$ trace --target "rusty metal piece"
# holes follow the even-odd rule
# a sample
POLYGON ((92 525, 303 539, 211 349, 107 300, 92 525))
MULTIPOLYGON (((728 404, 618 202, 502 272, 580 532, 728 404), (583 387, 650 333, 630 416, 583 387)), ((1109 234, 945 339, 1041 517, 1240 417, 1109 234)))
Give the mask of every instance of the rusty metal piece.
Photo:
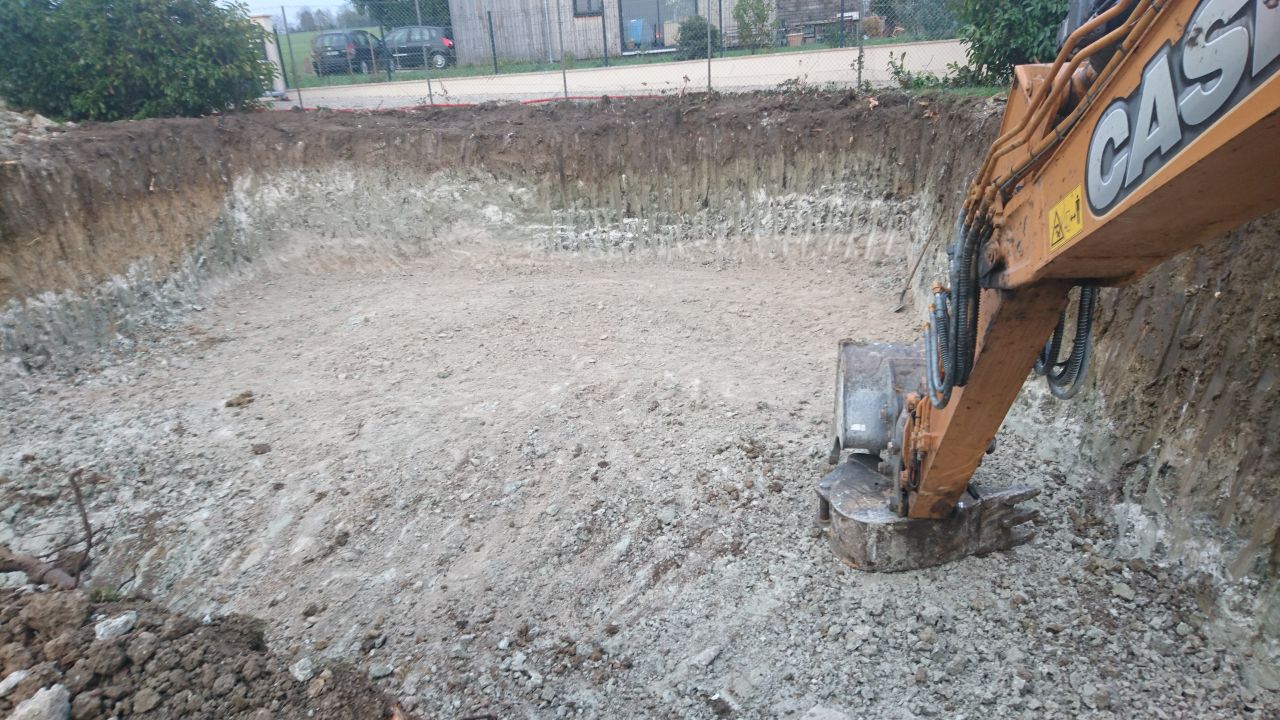
POLYGON ((1036 532, 1029 524, 1039 516, 1038 510, 1017 507, 1018 503, 1039 495, 1039 490, 1026 486, 984 489, 974 486, 974 494, 966 494, 949 516, 941 519, 917 519, 902 517, 889 508, 889 500, 896 491, 894 482, 875 471, 872 466, 879 458, 856 453, 818 483, 819 515, 827 517, 829 540, 834 552, 849 565, 862 570, 876 572, 898 572, 940 565, 970 556, 977 556, 1022 545, 1034 538, 1036 532))

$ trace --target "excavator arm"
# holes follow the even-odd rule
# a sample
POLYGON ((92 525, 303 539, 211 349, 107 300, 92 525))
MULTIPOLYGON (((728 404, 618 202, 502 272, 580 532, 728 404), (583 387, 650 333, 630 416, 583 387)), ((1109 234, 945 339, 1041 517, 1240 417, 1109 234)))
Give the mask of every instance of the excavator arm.
POLYGON ((906 570, 1009 547, 1029 541, 1035 513, 1017 506, 1036 492, 1028 486, 981 490, 970 482, 1032 367, 1046 376, 1053 395, 1068 399, 1081 389, 1087 370, 1098 287, 1128 284, 1159 263, 1280 206, 1280 0, 1077 0, 1062 33, 1061 50, 1053 64, 1016 67, 1001 131, 970 185, 951 248, 948 284, 934 284, 922 349, 842 342, 838 369, 834 459, 851 450, 848 460, 819 482, 819 520, 830 523, 833 548, 848 563, 870 570, 906 570))

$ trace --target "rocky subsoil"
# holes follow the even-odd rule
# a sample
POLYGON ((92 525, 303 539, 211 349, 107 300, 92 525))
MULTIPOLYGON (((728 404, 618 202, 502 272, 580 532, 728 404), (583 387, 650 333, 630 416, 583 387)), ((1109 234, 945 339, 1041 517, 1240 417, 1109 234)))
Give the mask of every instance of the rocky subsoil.
MULTIPOLYGON (((813 526, 813 481, 824 472, 835 338, 910 341, 910 324, 888 310, 897 298, 894 270, 877 279, 865 263, 819 263, 797 259, 643 259, 628 254, 583 256, 485 239, 479 232, 465 246, 409 262, 346 255, 339 267, 285 261, 211 297, 176 331, 157 332, 110 366, 66 378, 31 374, 9 382, 0 409, 7 418, 3 539, 21 551, 46 555, 77 531, 65 474, 88 467, 87 498, 102 550, 89 583, 153 597, 195 618, 239 613, 264 618, 264 636, 288 664, 350 661, 411 710, 428 717, 909 717, 940 716, 1103 717, 1271 717, 1280 707, 1276 694, 1246 682, 1238 649, 1212 640, 1194 576, 1173 568, 1110 557, 1111 532, 1080 511, 1082 500, 1102 480, 1078 453, 1069 428, 1054 428, 1052 443, 1034 437, 1053 421, 1048 403, 1031 390, 1017 411, 1029 433, 1007 432, 978 479, 1027 482, 1043 489, 1041 537, 1020 550, 904 575, 867 575, 842 567, 813 526)), ((152 712, 171 712, 176 693, 152 712)))
POLYGON ((15 112, 0 105, 0 146, 18 144, 34 140, 46 139, 77 126, 75 122, 59 123, 34 112, 15 112))

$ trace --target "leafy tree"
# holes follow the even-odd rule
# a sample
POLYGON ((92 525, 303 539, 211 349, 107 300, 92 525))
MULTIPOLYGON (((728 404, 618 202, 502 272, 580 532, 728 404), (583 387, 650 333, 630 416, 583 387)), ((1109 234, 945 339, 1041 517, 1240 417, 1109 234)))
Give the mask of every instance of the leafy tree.
POLYGON ((750 48, 753 53, 758 49, 770 45, 773 37, 773 24, 770 17, 772 4, 763 0, 738 0, 734 7, 732 14, 737 26, 738 41, 742 46, 750 48))
POLYGON ((701 16, 695 15, 684 19, 680 24, 677 58, 684 60, 708 57, 708 45, 713 49, 720 47, 720 30, 708 23, 707 19, 701 16), (710 33, 710 42, 708 43, 708 33, 710 33))
POLYGON ((275 71, 262 52, 264 30, 249 18, 243 5, 224 5, 216 0, 3 0, 0 4, 0 43, 9 54, 0 67, 0 93, 11 106, 31 109, 54 118, 108 120, 162 116, 193 116, 253 106, 270 82, 275 71))
POLYGON ((372 19, 364 15, 349 5, 343 5, 336 12, 334 16, 334 21, 337 27, 344 28, 360 28, 376 24, 372 19))
POLYGON ((354 6, 361 14, 370 18, 384 29, 417 24, 420 14, 422 24, 426 25, 450 27, 451 21, 448 0, 415 0, 387 0, 354 0, 354 6))
POLYGON ((299 32, 311 32, 317 29, 314 12, 309 8, 305 7, 298 13, 297 28, 299 32))
POLYGON ((315 30, 323 31, 324 30, 331 30, 336 28, 334 21, 329 12, 323 9, 317 9, 314 14, 315 30))
POLYGON ((960 20, 959 36, 965 44, 969 65, 975 76, 988 83, 1007 83, 1014 65, 1050 61, 1056 54, 1057 31, 1067 10, 1067 0, 960 0, 955 7, 960 20))

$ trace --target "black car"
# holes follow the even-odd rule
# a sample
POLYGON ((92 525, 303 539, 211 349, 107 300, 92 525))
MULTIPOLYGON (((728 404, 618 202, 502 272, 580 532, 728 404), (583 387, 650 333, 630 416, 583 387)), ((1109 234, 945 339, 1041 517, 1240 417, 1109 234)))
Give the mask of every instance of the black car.
POLYGON ((311 57, 312 67, 316 75, 323 75, 337 73, 360 73, 365 74, 386 69, 390 60, 390 55, 383 41, 369 32, 362 30, 338 30, 319 34, 312 41, 313 48, 311 57))
POLYGON ((447 28, 435 26, 407 26, 394 29, 386 36, 385 41, 397 68, 422 67, 425 53, 433 69, 444 69, 456 63, 454 44, 447 28))

